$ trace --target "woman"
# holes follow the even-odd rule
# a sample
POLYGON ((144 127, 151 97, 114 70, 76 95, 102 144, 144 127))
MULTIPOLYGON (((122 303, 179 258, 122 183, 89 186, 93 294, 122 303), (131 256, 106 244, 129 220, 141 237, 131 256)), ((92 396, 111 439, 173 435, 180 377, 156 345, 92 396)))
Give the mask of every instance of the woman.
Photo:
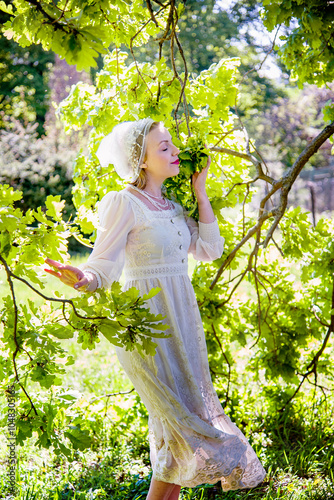
POLYGON ((192 487, 204 483, 215 483, 220 480, 224 491, 254 487, 264 479, 265 471, 245 437, 224 413, 211 382, 203 327, 193 288, 187 273, 187 255, 190 251, 197 260, 211 261, 222 256, 224 240, 220 235, 218 225, 205 190, 206 179, 210 163, 201 172, 193 174, 192 182, 198 203, 199 223, 188 217, 180 205, 164 197, 161 190, 164 180, 179 173, 178 149, 172 142, 171 136, 162 124, 147 118, 136 122, 122 122, 102 141, 97 153, 102 165, 113 163, 118 174, 130 183, 120 192, 110 191, 99 203, 100 224, 105 230, 98 233, 94 248, 87 262, 79 269, 47 259, 48 263, 58 269, 49 272, 69 284, 67 271, 71 271, 77 281, 73 287, 93 291, 100 287, 108 287, 114 280, 118 280, 124 267, 126 281, 124 289, 136 286, 142 295, 154 287, 162 288, 160 292, 149 301, 151 312, 165 314, 171 337, 156 340, 158 345, 155 355, 142 358, 136 350, 130 352, 116 347, 118 358, 149 411, 150 450, 153 475, 147 500, 178 500, 181 486, 192 487))

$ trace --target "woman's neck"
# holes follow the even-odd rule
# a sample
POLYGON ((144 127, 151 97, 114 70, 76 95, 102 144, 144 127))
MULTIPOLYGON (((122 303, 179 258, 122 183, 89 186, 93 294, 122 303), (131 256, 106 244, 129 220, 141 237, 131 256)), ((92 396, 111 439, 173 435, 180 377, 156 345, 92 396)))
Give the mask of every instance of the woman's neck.
POLYGON ((162 197, 162 183, 158 183, 150 182, 148 181, 144 189, 145 192, 155 197, 162 197))

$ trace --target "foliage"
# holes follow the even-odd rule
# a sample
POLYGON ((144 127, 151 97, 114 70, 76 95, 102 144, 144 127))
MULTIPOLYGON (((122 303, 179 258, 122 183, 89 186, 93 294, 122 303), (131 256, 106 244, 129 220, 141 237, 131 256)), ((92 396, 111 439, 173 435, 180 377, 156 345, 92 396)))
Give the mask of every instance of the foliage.
POLYGON ((321 86, 334 80, 334 66, 333 62, 334 54, 334 7, 331 1, 325 0, 263 0, 264 16, 264 24, 271 31, 282 23, 289 27, 288 34, 280 37, 284 44, 279 48, 279 53, 285 66, 290 70, 292 76, 300 86, 305 82, 321 86))
MULTIPOLYGON (((290 209, 281 224, 282 234, 281 248, 287 260, 281 262, 275 257, 260 258, 255 271, 248 273, 248 279, 256 291, 256 295, 250 298, 236 297, 230 301, 231 286, 228 280, 219 286, 219 293, 207 291, 214 275, 216 265, 211 265, 210 275, 207 266, 202 264, 198 266, 193 277, 196 293, 201 306, 201 314, 208 333, 208 345, 210 364, 213 374, 219 379, 221 375, 221 367, 225 365, 226 369, 223 373, 228 382, 234 384, 239 377, 233 372, 237 351, 251 344, 252 356, 245 368, 259 383, 263 392, 276 410, 282 410, 290 400, 297 395, 303 397, 299 393, 301 386, 307 381, 323 386, 326 379, 329 388, 333 388, 333 372, 329 361, 333 351, 333 339, 331 339, 333 300, 332 296, 333 284, 333 235, 334 227, 332 221, 320 220, 316 228, 312 228, 306 214, 301 213, 299 209, 290 209), (291 272, 291 265, 297 266, 300 261, 301 284, 291 272)), ((239 267, 238 263, 233 263, 232 269, 239 267)), ((224 397, 229 398, 229 386, 224 397)))
MULTIPOLYGON (((143 303, 159 291, 153 289, 148 296, 140 297, 134 288, 123 294, 117 283, 111 289, 73 299, 43 296, 48 303, 38 309, 31 301, 23 305, 16 303, 15 280, 20 280, 41 296, 43 284, 37 270, 46 256, 63 261, 67 259, 66 240, 71 233, 85 242, 76 225, 87 235, 97 228, 96 205, 109 190, 117 190, 124 187, 111 166, 102 169, 95 155, 100 139, 120 121, 148 117, 163 121, 183 155, 195 147, 201 156, 203 143, 213 156, 207 191, 226 242, 226 250, 221 258, 212 263, 200 263, 194 271, 193 282, 206 331, 210 363, 214 377, 223 381, 225 390, 220 392, 227 405, 236 400, 236 391, 248 386, 247 376, 251 375, 258 385, 247 401, 254 403, 259 392, 263 394, 268 413, 281 412, 313 386, 327 394, 333 389, 333 372, 330 360, 333 347, 334 318, 333 313, 333 222, 324 220, 312 229, 306 215, 297 210, 286 212, 288 192, 305 164, 334 132, 333 122, 324 128, 293 163, 290 170, 280 178, 271 177, 238 118, 231 110, 237 96, 238 58, 222 59, 197 75, 189 76, 176 28, 182 10, 173 1, 144 10, 139 2, 125 3, 119 1, 109 6, 116 28, 111 31, 105 18, 105 3, 83 4, 81 12, 71 1, 65 5, 37 2, 39 9, 26 10, 27 3, 15 1, 15 18, 7 26, 23 44, 40 40, 80 66, 94 64, 93 55, 113 40, 126 43, 131 53, 134 45, 145 44, 151 35, 158 50, 168 41, 170 49, 169 60, 162 56, 153 62, 128 62, 128 55, 117 48, 105 57, 103 69, 97 74, 96 85, 77 84, 59 108, 67 131, 78 130, 87 125, 91 127, 87 155, 81 153, 76 160, 73 192, 77 215, 73 222, 63 222, 62 213, 64 202, 58 197, 47 197, 45 211, 40 208, 24 213, 13 205, 22 196, 7 187, 2 188, 1 237, 1 261, 6 273, 10 293, 5 299, 1 314, 6 355, 1 360, 4 384, 16 381, 23 393, 18 408, 18 422, 20 443, 36 430, 39 446, 53 446, 59 455, 72 456, 72 447, 79 450, 95 445, 89 424, 79 417, 73 428, 58 426, 58 411, 66 412, 68 400, 59 390, 57 403, 52 392, 61 382, 62 368, 56 359, 71 361, 55 339, 71 339, 75 330, 84 348, 94 348, 101 332, 114 344, 139 349, 143 356, 154 354, 154 336, 164 336, 165 327, 161 315, 153 317, 143 303), (268 190, 260 200, 257 213, 250 211, 249 203, 259 184, 265 182, 268 190), (301 260, 302 290, 294 280, 290 268, 301 260), (234 293, 248 281, 253 292, 247 299, 234 293), (34 389, 34 382, 51 391, 48 401, 34 389), (244 369, 240 371, 235 361, 243 352, 246 358, 244 369), (240 204, 240 215, 229 218, 228 209, 240 204), (184 63, 182 70, 174 65, 176 49, 184 63), (275 239, 278 227, 282 230, 279 245, 275 239), (92 31, 102 39, 98 43, 91 35, 92 31), (275 205, 272 198, 279 191, 279 200, 275 205), (37 31, 42 19, 50 20, 37 31), (61 14, 61 21, 55 22, 56 14, 61 14), (281 253, 272 258, 274 248, 281 253), (132 23, 128 23, 130 12, 133 16, 132 23)), ((167 192, 190 210, 197 210, 191 192, 187 187, 191 172, 186 167, 178 177, 166 181, 167 192)))
MULTIPOLYGON (((161 5, 155 12, 152 7, 142 9, 139 0, 127 3, 123 1, 84 3, 79 5, 75 2, 59 2, 55 4, 48 0, 21 1, 16 0, 12 3, 1 2, 0 8, 12 17, 5 25, 5 34, 7 38, 16 40, 24 47, 34 44, 41 43, 45 49, 52 50, 64 58, 71 64, 76 64, 79 70, 96 66, 96 59, 101 53, 105 53, 111 44, 119 46, 124 43, 127 47, 140 46, 147 42, 150 36, 159 36, 158 42, 164 40, 168 34, 163 32, 163 27, 167 17, 170 2, 161 5)), ((333 81, 333 5, 327 0, 300 1, 274 0, 263 0, 264 25, 271 31, 281 24, 286 24, 289 28, 286 36, 282 37, 285 42, 280 52, 283 62, 301 84, 305 82, 322 85, 327 81, 333 81)), ((202 21, 204 25, 213 26, 213 34, 216 27, 212 20, 212 2, 199 5, 207 15, 202 21)), ((177 5, 177 21, 184 10, 183 1, 177 5)), ((199 15, 197 8, 190 1, 190 11, 195 17, 199 15)), ((251 1, 247 3, 256 15, 256 5, 251 1)), ((230 21, 224 20, 232 31, 236 29, 230 21)), ((224 18, 226 14, 219 9, 215 13, 224 18)), ((204 36, 202 46, 207 46, 204 36)), ((208 51, 213 50, 209 44, 208 51)))
POLYGON ((137 39, 143 41, 159 32, 155 27, 154 23, 149 23, 150 17, 148 10, 142 9, 141 0, 126 2, 122 0, 110 1, 84 2, 80 4, 73 0, 69 2, 61 1, 56 4, 49 0, 43 1, 25 1, 15 0, 6 5, 4 1, 0 3, 0 8, 13 17, 5 25, 4 35, 9 39, 13 39, 25 47, 35 44, 41 44, 45 50, 50 50, 65 58, 69 64, 76 64, 78 70, 87 69, 96 65, 95 58, 101 53, 106 53, 108 48, 112 43, 118 45, 122 43, 129 44, 129 40, 134 36, 141 27, 147 25, 137 39))
MULTIPOLYGON (((110 498, 114 500, 140 500, 147 492, 150 480, 149 467, 149 453, 147 439, 147 413, 136 394, 114 396, 111 402, 107 397, 87 398, 81 394, 68 408, 68 419, 73 422, 82 414, 96 437, 92 449, 73 451, 73 460, 69 461, 46 450, 38 450, 30 438, 20 450, 20 462, 19 499, 51 500, 70 498, 110 498)), ((321 399, 313 402, 308 399, 292 406, 283 414, 264 415, 261 411, 253 412, 254 403, 244 395, 242 399, 236 397, 232 408, 234 412, 231 416, 238 425, 247 430, 247 434, 268 472, 268 479, 259 487, 252 490, 223 493, 218 485, 202 485, 196 488, 183 488, 181 494, 182 500, 222 500, 228 498, 232 500, 248 499, 259 500, 333 500, 333 432, 332 427, 333 407, 321 399)), ((104 392, 110 391, 110 384, 104 382, 104 392)), ((78 352, 75 357, 81 359, 78 352)))
MULTIPOLYGON (((240 16, 241 12, 245 12, 244 1, 233 2, 232 13, 225 10, 219 3, 212 0, 187 0, 184 4, 184 9, 179 21, 179 39, 183 49, 189 73, 197 74, 225 58, 240 58, 238 81, 239 96, 238 103, 238 110, 241 115, 252 119, 257 116, 260 111, 269 110, 279 97, 285 97, 286 93, 283 85, 263 74, 252 70, 258 66, 268 48, 259 44, 259 36, 254 37, 254 32, 258 33, 260 28, 264 31, 263 25, 259 28, 258 17, 251 19, 246 23, 241 24, 240 16), (243 79, 242 75, 250 71, 250 78, 243 79)), ((147 55, 147 50, 146 46, 137 48, 135 53, 140 55, 137 59, 141 60, 140 51, 147 55)), ((182 68, 182 61, 179 54, 175 54, 179 68, 182 68)), ((168 51, 164 50, 164 55, 168 58, 168 51)), ((247 9, 248 14, 251 9, 247 9)))
MULTIPOLYGON (((45 51, 39 46, 34 45, 28 49, 19 45, 11 39, 7 39, 0 34, 0 128, 6 128, 6 124, 5 117, 11 116, 21 121, 21 123, 34 122, 38 123, 37 131, 40 136, 44 131, 43 127, 48 106, 49 94, 47 82, 47 78, 50 67, 54 60, 54 54, 45 51)), ((0 10, 0 26, 11 17, 0 10)))
MULTIPOLYGON (((0 159, 0 182, 9 185, 23 193, 22 198, 15 203, 24 213, 31 208, 37 210, 40 206, 45 207, 45 202, 48 196, 60 196, 65 203, 62 213, 66 221, 73 220, 75 216, 75 209, 73 204, 71 191, 73 186, 72 176, 74 159, 83 140, 75 133, 75 139, 67 137, 56 122, 50 122, 47 128, 47 135, 38 138, 38 123, 30 123, 24 127, 18 120, 6 119, 6 129, 0 131, 0 148, 2 152, 0 159)), ((69 239, 69 250, 78 252, 82 251, 82 246, 73 238, 69 239)))
POLYGON ((201 172, 203 168, 207 167, 207 163, 210 153, 210 151, 205 148, 205 146, 192 137, 190 137, 187 143, 187 147, 183 149, 178 156, 180 160, 181 170, 183 170, 188 179, 191 177, 193 173, 197 172, 201 172))

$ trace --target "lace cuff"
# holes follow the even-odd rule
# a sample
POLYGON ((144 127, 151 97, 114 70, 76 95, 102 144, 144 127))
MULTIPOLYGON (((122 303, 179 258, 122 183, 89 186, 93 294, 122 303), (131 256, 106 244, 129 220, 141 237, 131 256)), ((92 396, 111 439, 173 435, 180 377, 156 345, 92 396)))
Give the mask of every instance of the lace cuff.
POLYGON ((101 288, 102 286, 102 281, 100 276, 96 271, 91 269, 92 268, 88 268, 84 270, 84 274, 86 275, 89 280, 91 276, 95 276, 97 282, 97 286, 96 289, 101 288))
POLYGON ((199 235, 202 240, 211 244, 213 244, 217 242, 221 237, 217 219, 216 219, 212 222, 208 223, 198 222, 199 230, 199 235))

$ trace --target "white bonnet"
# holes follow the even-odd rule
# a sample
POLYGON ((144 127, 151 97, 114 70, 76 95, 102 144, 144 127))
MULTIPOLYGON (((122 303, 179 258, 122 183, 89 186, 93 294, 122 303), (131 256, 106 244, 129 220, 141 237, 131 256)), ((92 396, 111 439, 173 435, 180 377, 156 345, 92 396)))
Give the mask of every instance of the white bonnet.
POLYGON ((146 144, 145 138, 154 122, 151 118, 146 118, 138 121, 129 121, 123 122, 115 126, 110 134, 103 138, 96 153, 102 167, 108 167, 109 164, 113 164, 116 171, 121 178, 133 183, 138 178, 142 162, 145 154, 146 144), (137 138, 142 135, 141 147, 137 145, 137 138))

